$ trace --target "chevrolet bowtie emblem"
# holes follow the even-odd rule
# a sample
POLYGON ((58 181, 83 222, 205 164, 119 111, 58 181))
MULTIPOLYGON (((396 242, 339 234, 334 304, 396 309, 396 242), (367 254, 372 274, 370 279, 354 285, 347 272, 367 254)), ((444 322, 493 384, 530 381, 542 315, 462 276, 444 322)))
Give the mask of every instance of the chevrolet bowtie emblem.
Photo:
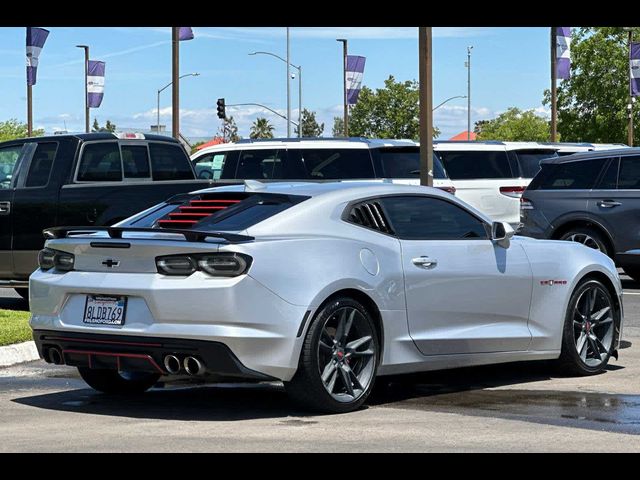
POLYGON ((115 267, 119 266, 119 261, 111 259, 108 259, 104 261, 103 260, 102 264, 109 268, 115 267))

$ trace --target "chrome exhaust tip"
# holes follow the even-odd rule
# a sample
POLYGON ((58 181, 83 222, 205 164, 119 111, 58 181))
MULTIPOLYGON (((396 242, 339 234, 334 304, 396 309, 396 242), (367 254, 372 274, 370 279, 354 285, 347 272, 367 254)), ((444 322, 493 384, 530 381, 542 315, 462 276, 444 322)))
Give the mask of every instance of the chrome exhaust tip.
POLYGON ((181 364, 179 359, 174 355, 166 355, 163 360, 164 366, 168 373, 173 374, 178 374, 181 369, 181 364))
POLYGON ((61 351, 56 347, 52 347, 48 349, 47 356, 49 362, 54 364, 59 365, 63 364, 63 357, 61 351))
POLYGON ((190 375, 197 375, 201 374, 204 370, 204 366, 201 361, 194 357, 190 356, 185 358, 183 363, 185 371, 190 375))

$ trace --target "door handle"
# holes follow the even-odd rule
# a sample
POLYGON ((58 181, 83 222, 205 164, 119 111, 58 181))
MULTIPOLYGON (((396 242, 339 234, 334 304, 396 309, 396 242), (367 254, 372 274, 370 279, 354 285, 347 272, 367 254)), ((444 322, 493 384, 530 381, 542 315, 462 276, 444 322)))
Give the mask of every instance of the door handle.
POLYGON ((432 269, 436 267, 438 263, 436 259, 433 259, 426 256, 421 256, 412 259, 412 263, 418 267, 421 268, 428 269, 432 269))
POLYGON ((0 202, 0 215, 9 215, 11 210, 11 202, 0 202))
POLYGON ((621 204, 621 203, 616 201, 610 200, 602 200, 597 203, 598 207, 605 208, 611 208, 622 205, 621 204))

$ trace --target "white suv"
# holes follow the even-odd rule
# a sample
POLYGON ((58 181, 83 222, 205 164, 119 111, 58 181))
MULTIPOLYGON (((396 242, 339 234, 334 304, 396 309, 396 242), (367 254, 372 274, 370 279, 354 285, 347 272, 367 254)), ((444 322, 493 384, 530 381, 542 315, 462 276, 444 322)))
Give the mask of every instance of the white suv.
POLYGON ((520 223, 520 196, 540 168, 539 163, 542 159, 556 156, 557 147, 530 142, 474 141, 470 142, 448 141, 436 141, 434 145, 434 150, 440 158, 456 189, 456 195, 464 201, 491 217, 496 221, 508 222, 515 227, 520 223))
MULTIPOLYGON (((354 138, 306 138, 300 139, 264 139, 258 140, 244 139, 235 143, 221 144, 205 148, 191 156, 198 177, 204 179, 223 180, 309 180, 313 181, 332 180, 358 180, 385 179, 395 183, 419 185, 419 144, 411 140, 397 140, 354 138)), ((434 152, 434 186, 453 194, 455 189, 439 159, 434 152)))

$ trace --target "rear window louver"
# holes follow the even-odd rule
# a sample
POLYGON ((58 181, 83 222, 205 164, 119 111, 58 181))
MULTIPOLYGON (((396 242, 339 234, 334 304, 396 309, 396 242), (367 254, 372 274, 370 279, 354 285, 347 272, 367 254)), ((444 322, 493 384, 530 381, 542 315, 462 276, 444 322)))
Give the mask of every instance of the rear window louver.
POLYGON ((181 229, 188 229, 205 219, 228 208, 238 204, 244 199, 240 198, 210 198, 196 197, 182 204, 163 218, 157 221, 157 225, 162 228, 181 229))
POLYGON ((383 210, 378 202, 373 201, 371 202, 366 202, 355 205, 351 210, 349 216, 349 220, 353 223, 385 233, 393 233, 390 225, 385 215, 383 210))

